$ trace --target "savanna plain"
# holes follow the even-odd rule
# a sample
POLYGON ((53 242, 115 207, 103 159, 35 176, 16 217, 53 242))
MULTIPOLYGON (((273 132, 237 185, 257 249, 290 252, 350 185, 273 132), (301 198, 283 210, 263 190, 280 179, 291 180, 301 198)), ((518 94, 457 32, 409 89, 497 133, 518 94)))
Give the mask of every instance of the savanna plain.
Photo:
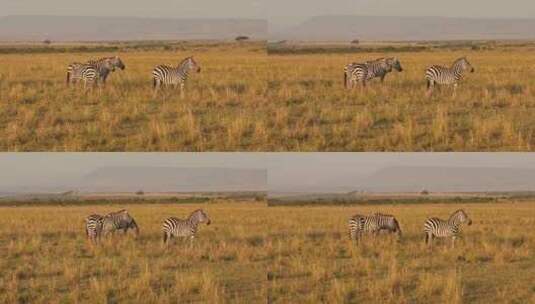
POLYGON ((499 203, 427 204, 342 206, 270 207, 269 212, 270 224, 266 228, 277 253, 273 265, 268 271, 269 301, 276 303, 535 303, 535 205, 531 202, 504 201, 499 203), (370 214, 380 212, 395 215, 401 226, 402 238, 385 234, 374 237, 366 237, 357 244, 349 240, 347 222, 353 214, 370 214), (460 208, 464 209, 474 223, 470 226, 462 226, 462 236, 452 249, 450 240, 436 239, 430 248, 424 243, 423 224, 427 217, 448 218, 450 214, 460 208))
POLYGON ((266 264, 271 251, 265 228, 268 221, 264 214, 265 204, 252 201, 216 201, 200 204, 134 204, 51 206, 22 206, 0 207, 0 303, 213 303, 264 303, 266 298, 266 264), (103 239, 100 244, 93 245, 85 239, 84 218, 93 213, 105 214, 125 207, 135 219, 140 228, 139 237, 130 232, 126 235, 120 233, 103 239), (186 218, 190 213, 201 207, 212 220, 212 224, 200 226, 194 242, 175 240, 166 249, 162 242, 162 222, 168 217, 186 218))
POLYGON ((434 47, 430 45, 412 49, 398 47, 350 48, 343 52, 327 49, 305 52, 268 52, 264 42, 224 43, 191 43, 116 46, 109 51, 93 46, 76 47, 15 52, 4 46, 0 50, 0 149, 11 151, 506 151, 531 151, 535 142, 535 120, 532 114, 535 109, 535 43, 501 43, 489 46, 470 45, 434 47), (114 72, 109 78, 107 85, 87 92, 80 88, 68 88, 65 84, 66 68, 69 63, 118 54, 126 65, 125 71, 114 72), (361 62, 385 56, 398 56, 404 71, 390 73, 383 84, 375 79, 364 89, 346 90, 343 85, 343 67, 350 62, 361 62), (201 67, 201 73, 193 73, 186 84, 186 94, 182 99, 178 91, 170 89, 153 96, 151 71, 158 64, 177 65, 179 61, 192 54, 201 67), (430 98, 425 97, 424 68, 435 64, 449 66, 456 59, 466 55, 476 72, 467 74, 453 98, 451 88, 443 87, 430 98))

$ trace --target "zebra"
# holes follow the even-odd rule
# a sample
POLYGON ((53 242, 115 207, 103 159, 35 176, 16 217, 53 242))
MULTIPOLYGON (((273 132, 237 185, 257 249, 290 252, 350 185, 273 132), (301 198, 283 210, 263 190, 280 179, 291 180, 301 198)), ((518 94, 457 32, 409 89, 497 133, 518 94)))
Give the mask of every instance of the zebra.
POLYGON ((185 238, 188 237, 193 240, 197 231, 199 223, 206 223, 206 225, 210 225, 211 221, 207 214, 201 209, 198 209, 191 213, 189 217, 185 220, 174 217, 167 218, 163 224, 163 243, 167 244, 169 239, 173 237, 181 237, 185 238))
POLYGON ((105 216, 104 215, 102 229, 105 236, 109 235, 109 233, 114 232, 118 230, 123 230, 125 235, 129 229, 134 229, 136 234, 139 235, 139 228, 136 222, 133 217, 129 214, 127 210, 123 209, 122 210, 115 212, 110 213, 105 216))
POLYGON ((426 95, 429 96, 431 95, 434 88, 435 84, 444 85, 453 85, 453 95, 455 98, 458 82, 462 80, 464 72, 468 71, 472 74, 475 70, 469 62, 466 57, 461 57, 455 61, 450 68, 444 67, 445 66, 434 65, 426 69, 425 76, 427 83, 427 91, 426 95))
POLYGON ((123 71, 126 67, 123 62, 120 58, 119 56, 114 56, 112 57, 107 57, 101 58, 97 60, 90 60, 86 63, 96 66, 97 69, 99 73, 99 78, 102 82, 104 85, 106 82, 106 80, 110 72, 114 72, 116 68, 122 69, 123 71), (109 63, 109 65, 104 63, 107 62, 109 63), (108 67, 111 66, 111 69, 108 67))
POLYGON ((452 237, 452 247, 454 247, 455 240, 460 231, 460 225, 464 223, 471 225, 472 221, 468 216, 464 210, 460 209, 450 215, 449 220, 443 220, 435 217, 427 219, 424 224, 425 241, 427 245, 431 245, 433 237, 437 237, 441 238, 448 237, 452 237))
POLYGON ((400 72, 404 71, 398 58, 394 57, 390 57, 388 58, 381 58, 374 60, 368 61, 364 63, 352 63, 345 66, 344 71, 344 80, 346 89, 350 84, 352 88, 357 82, 361 82, 365 86, 367 81, 369 81, 375 78, 380 78, 383 83, 386 75, 394 70, 400 72))
POLYGON ((353 216, 349 221, 349 233, 350 239, 355 240, 359 240, 363 233, 371 233, 375 235, 379 233, 384 230, 392 233, 396 233, 400 238, 402 233, 399 223, 395 217, 391 215, 379 213, 376 213, 370 216, 366 216, 358 214, 353 216))
POLYGON ((68 68, 66 81, 67 85, 74 83, 80 80, 84 82, 84 87, 93 86, 97 84, 100 77, 100 71, 107 69, 112 70, 113 68, 110 61, 106 60, 101 63, 99 68, 95 64, 79 63, 78 62, 70 64, 68 68))
POLYGON ((102 230, 104 217, 98 214, 93 214, 85 218, 85 229, 87 238, 94 243, 96 243, 100 238, 102 230))
POLYGON ((117 56, 112 57, 108 57, 102 58, 95 60, 90 60, 85 63, 75 62, 70 64, 67 69, 67 80, 66 78, 67 85, 74 83, 78 80, 83 79, 90 79, 91 84, 96 83, 97 80, 101 80, 104 85, 109 74, 109 73, 115 71, 116 67, 124 71, 125 66, 121 59, 117 56), (85 71, 84 73, 84 69, 89 69, 87 68, 91 67, 95 70, 85 71), (97 76, 94 76, 94 74, 96 70, 97 76), (86 74, 83 78, 82 75, 85 73, 86 74))
POLYGON ((199 64, 194 60, 193 56, 191 56, 186 58, 179 63, 177 67, 173 67, 164 65, 159 65, 155 67, 152 73, 153 77, 153 83, 154 93, 156 93, 161 86, 166 86, 171 85, 175 87, 180 86, 181 93, 181 97, 185 96, 184 95, 184 87, 185 83, 189 76, 189 72, 193 70, 199 73, 201 69, 199 64))

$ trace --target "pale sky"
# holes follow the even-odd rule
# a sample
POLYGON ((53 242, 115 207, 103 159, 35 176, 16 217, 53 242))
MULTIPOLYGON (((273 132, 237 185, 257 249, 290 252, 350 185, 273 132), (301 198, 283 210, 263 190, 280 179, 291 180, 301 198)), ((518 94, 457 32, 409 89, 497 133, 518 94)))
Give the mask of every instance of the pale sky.
POLYGON ((151 17, 184 18, 204 18, 208 17, 215 18, 260 18, 265 19, 265 10, 261 3, 268 0, 226 0, 222 1, 206 0, 154 0, 150 1, 144 0, 93 0, 89 1, 67 0, 0 0, 0 16, 13 15, 60 15, 91 16, 128 16, 151 17))
POLYGON ((478 18, 483 17, 496 18, 535 18, 535 0, 511 0, 507 1, 483 0, 450 0, 444 1, 422 0, 332 0, 328 1, 320 0, 270 0, 268 7, 268 20, 275 25, 288 25, 301 22, 310 17, 321 15, 351 15, 374 16, 432 16, 455 17, 471 17, 478 18))

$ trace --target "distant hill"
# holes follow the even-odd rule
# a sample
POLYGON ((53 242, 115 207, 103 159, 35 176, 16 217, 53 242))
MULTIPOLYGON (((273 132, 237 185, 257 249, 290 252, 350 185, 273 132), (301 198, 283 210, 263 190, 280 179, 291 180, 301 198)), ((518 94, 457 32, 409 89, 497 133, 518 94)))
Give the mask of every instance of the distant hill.
POLYGON ((48 39, 55 41, 92 41, 127 40, 183 40, 206 39, 224 40, 233 39, 237 36, 247 36, 255 40, 265 40, 267 36, 267 21, 254 19, 169 19, 129 17, 51 16, 7 16, 0 19, 0 40, 17 41, 41 41, 48 39))
POLYGON ((504 168, 452 167, 405 167, 388 167, 380 170, 356 183, 356 187, 360 190, 374 191, 403 192, 418 192, 425 189, 431 192, 483 192, 488 191, 492 192, 503 191, 531 191, 535 190, 535 169, 504 168))
POLYGON ((80 191, 93 192, 130 192, 141 190, 148 192, 186 192, 235 191, 266 191, 267 178, 266 171, 262 169, 239 169, 217 168, 182 168, 160 167, 108 167, 95 170, 82 178, 78 183, 80 191))
POLYGON ((270 32, 270 40, 279 40, 283 39, 313 41, 350 41, 354 39, 378 41, 383 40, 473 40, 479 39, 483 40, 494 39, 535 39, 535 19, 485 19, 434 17, 385 17, 336 15, 334 16, 319 16, 311 18, 296 26, 275 32, 270 32))

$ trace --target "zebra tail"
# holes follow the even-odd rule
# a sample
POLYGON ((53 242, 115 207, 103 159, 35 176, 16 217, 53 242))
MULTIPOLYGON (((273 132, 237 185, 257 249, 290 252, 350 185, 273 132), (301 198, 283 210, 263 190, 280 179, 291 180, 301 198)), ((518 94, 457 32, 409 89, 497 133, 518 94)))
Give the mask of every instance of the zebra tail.
POLYGON ((427 89, 429 89, 431 85, 431 82, 428 78, 427 80, 427 89))
POLYGON ((70 81, 70 73, 68 70, 66 78, 66 84, 69 85, 70 81))
POLYGON ((163 235, 163 243, 166 244, 167 243, 167 239, 168 237, 166 232, 164 232, 163 235))
POLYGON ((156 88, 157 84, 157 81, 155 77, 153 77, 153 88, 156 88))
POLYGON ((344 72, 344 87, 347 88, 348 88, 347 78, 347 74, 348 73, 344 72))

